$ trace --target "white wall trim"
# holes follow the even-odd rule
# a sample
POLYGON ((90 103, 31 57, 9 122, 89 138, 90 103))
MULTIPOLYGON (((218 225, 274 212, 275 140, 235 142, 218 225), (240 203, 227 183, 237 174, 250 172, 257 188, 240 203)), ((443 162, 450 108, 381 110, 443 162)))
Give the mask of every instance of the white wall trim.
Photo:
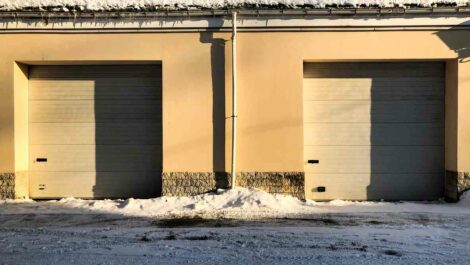
MULTIPOLYGON (((278 16, 274 17, 242 17, 238 19, 238 27, 240 31, 278 30, 283 31, 334 30, 398 30, 413 29, 426 30, 455 28, 460 29, 470 28, 470 16, 437 16, 415 17, 399 16, 395 17, 359 16, 344 17, 332 16, 291 16, 283 17, 278 16)), ((232 26, 230 19, 223 17, 198 17, 194 18, 186 17, 159 17, 161 18, 117 19, 76 20, 66 19, 45 20, 37 19, 0 19, 0 32, 59 31, 83 32, 90 31, 94 32, 109 31, 140 31, 144 32, 151 31, 203 31, 207 30, 222 31, 230 31, 232 26)))

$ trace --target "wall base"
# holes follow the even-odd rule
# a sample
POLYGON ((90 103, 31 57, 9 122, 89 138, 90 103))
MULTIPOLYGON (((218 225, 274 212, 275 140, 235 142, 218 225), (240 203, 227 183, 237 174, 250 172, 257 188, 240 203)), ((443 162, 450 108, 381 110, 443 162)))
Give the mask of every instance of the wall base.
MULTIPOLYGON (((223 172, 164 172, 162 176, 162 196, 189 196, 201 194, 213 191, 219 188, 225 189, 231 187, 231 178, 229 173, 223 172)), ((301 199, 305 199, 304 186, 304 172, 242 172, 237 174, 237 186, 252 188, 258 188, 270 193, 290 195, 301 199)))
POLYGON ((13 173, 0 173, 0 199, 14 199, 15 197, 15 174, 13 173))
POLYGON ((470 189, 470 172, 462 172, 450 171, 446 171, 445 178, 445 196, 446 200, 451 201, 458 201, 461 194, 465 191, 470 189))
POLYGON ((230 179, 227 173, 223 172, 164 172, 162 175, 162 196, 191 196, 206 193, 221 188, 225 189, 230 186, 230 179))
POLYGON ((303 200, 305 197, 305 187, 304 182, 305 176, 303 172, 241 172, 237 177, 237 185, 242 187, 257 188, 265 191, 269 193, 277 194, 281 194, 293 196, 303 200))

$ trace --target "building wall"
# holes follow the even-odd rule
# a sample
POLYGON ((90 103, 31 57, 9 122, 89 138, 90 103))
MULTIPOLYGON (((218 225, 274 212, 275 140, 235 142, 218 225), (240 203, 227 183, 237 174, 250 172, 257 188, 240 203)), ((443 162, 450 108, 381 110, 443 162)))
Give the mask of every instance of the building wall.
MULTIPOLYGON (((207 174, 230 171, 230 119, 224 119, 231 115, 231 48, 230 33, 206 33, 122 33, 78 34, 0 34, 0 160, 0 173, 15 173, 19 176, 16 185, 17 196, 27 196, 27 136, 27 91, 24 90, 28 64, 43 64, 141 62, 161 62, 163 67, 163 172, 201 172, 207 174)), ((463 31, 444 30, 439 32, 433 31, 353 31, 337 32, 242 32, 238 34, 238 110, 238 149, 237 172, 273 172, 288 175, 295 171, 300 177, 304 169, 303 148, 302 85, 303 61, 443 60, 448 61, 446 108, 446 167, 449 172, 470 172, 470 145, 463 144, 470 142, 470 103, 470 65, 467 61, 466 49, 470 48, 470 36, 463 31)))

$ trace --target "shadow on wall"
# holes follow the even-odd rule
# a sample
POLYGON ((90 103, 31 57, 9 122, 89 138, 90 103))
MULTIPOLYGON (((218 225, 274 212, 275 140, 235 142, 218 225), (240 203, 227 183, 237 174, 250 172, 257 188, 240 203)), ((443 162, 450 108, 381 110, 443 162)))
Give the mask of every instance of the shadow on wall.
MULTIPOLYGON (((212 102, 213 148, 213 158, 212 156, 213 171, 216 177, 216 186, 223 188, 229 185, 226 171, 225 152, 226 154, 225 141, 226 134, 225 127, 226 123, 225 94, 225 46, 226 40, 222 38, 214 38, 213 32, 200 32, 200 42, 204 44, 210 44, 210 58, 211 70, 212 92, 212 102)), ((216 27, 222 25, 210 25, 216 27)))
POLYGON ((96 183, 93 189, 94 198, 148 198, 161 196, 162 150, 162 76, 161 65, 115 65, 113 66, 93 66, 86 69, 95 71, 95 98, 94 102, 95 126, 95 146, 96 183))
POLYGON ((453 27, 447 30, 438 31, 436 34, 450 49, 454 51, 458 54, 459 62, 461 63, 465 63, 469 61, 470 53, 470 41, 468 37, 463 37, 464 35, 468 35, 468 30, 470 30, 470 20, 459 25, 453 27))

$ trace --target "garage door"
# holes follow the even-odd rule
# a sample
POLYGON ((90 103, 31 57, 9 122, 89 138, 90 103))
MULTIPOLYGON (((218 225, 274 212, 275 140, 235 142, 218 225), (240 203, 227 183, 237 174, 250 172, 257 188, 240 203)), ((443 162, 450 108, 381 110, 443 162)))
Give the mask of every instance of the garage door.
POLYGON ((304 63, 304 151, 306 178, 306 194, 308 198, 319 200, 341 199, 364 200, 427 200, 436 199, 443 195, 444 152, 444 64, 438 62, 426 63, 304 63))
POLYGON ((30 68, 29 79, 29 130, 30 152, 30 193, 33 198, 79 197, 88 198, 120 198, 133 197, 142 198, 160 195, 162 162, 162 136, 161 65, 87 65, 85 66, 34 66, 30 68))

